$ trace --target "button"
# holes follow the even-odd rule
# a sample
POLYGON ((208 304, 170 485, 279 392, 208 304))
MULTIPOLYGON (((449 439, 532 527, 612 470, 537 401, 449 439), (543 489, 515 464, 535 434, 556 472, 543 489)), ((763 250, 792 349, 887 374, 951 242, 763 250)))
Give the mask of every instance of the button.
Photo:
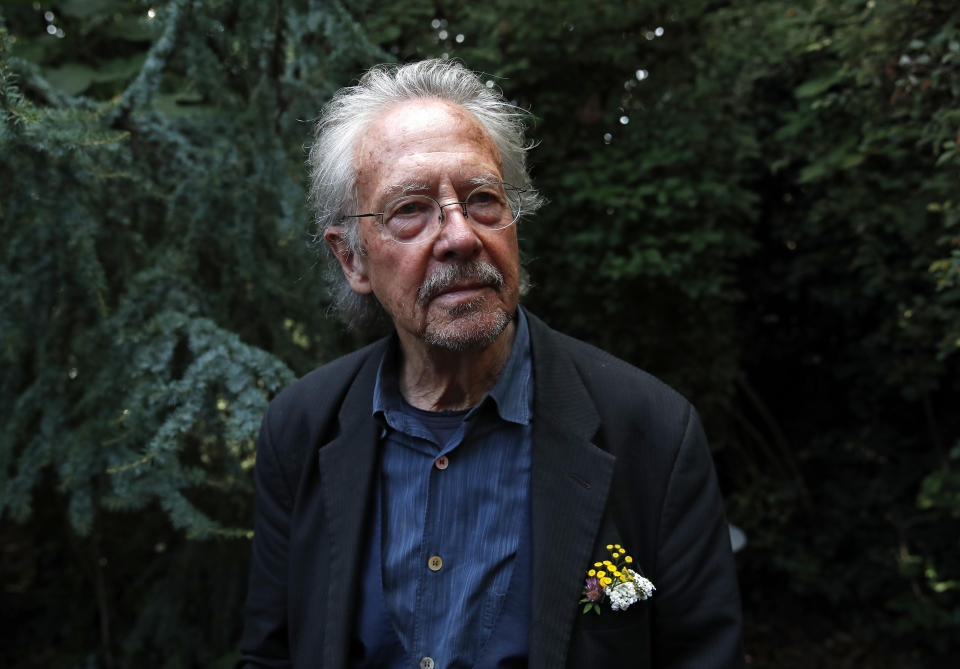
POLYGON ((449 461, 447 456, 441 456, 435 460, 435 467, 439 470, 445 470, 449 465, 449 461))
POLYGON ((430 570, 435 572, 440 570, 443 565, 443 561, 441 557, 436 555, 429 558, 428 562, 428 566, 430 570))
POLYGON ((435 664, 433 659, 428 656, 424 656, 421 660, 419 665, 421 669, 434 669, 435 664))

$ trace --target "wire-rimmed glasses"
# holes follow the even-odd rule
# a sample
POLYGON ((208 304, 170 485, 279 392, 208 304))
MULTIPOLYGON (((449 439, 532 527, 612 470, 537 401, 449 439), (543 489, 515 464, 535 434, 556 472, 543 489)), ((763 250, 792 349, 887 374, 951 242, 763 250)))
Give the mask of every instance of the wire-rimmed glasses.
POLYGON ((351 215, 345 218, 379 217, 382 236, 402 244, 420 244, 432 239, 444 224, 444 209, 458 204, 464 217, 478 230, 493 231, 504 229, 514 224, 520 215, 520 194, 526 191, 503 182, 491 182, 479 186, 470 192, 464 200, 447 202, 442 204, 433 198, 425 195, 407 195, 388 202, 381 212, 351 215))

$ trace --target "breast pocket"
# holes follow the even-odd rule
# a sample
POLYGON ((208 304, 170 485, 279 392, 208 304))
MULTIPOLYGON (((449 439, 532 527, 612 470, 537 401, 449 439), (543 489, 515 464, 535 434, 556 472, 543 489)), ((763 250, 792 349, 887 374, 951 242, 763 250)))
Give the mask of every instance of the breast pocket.
POLYGON ((613 611, 605 604, 600 615, 593 613, 577 613, 578 618, 574 625, 567 667, 573 669, 613 666, 628 666, 632 668, 645 668, 650 666, 650 613, 650 602, 637 602, 625 611, 613 611))

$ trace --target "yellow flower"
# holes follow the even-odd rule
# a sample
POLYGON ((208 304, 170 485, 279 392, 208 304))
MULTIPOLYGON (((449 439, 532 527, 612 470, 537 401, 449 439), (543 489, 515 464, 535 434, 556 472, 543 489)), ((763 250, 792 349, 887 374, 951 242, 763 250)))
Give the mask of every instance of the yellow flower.
POLYGON ((628 564, 633 562, 633 558, 632 557, 628 555, 624 559, 627 564, 628 562, 628 564))
POLYGON ((613 545, 608 545, 605 547, 609 550, 611 550, 613 547, 613 545))
POLYGON ((603 566, 603 563, 599 562, 595 562, 597 563, 594 563, 594 567, 599 567, 603 566))
POLYGON ((604 566, 605 565, 609 568, 613 568, 613 566, 614 566, 612 562, 608 560, 603 561, 604 566))
POLYGON ((620 548, 621 550, 621 545, 619 544, 615 544, 614 547, 619 550, 620 548))
POLYGON ((606 572, 602 571, 598 571, 596 574, 596 577, 601 579, 602 580, 606 576, 606 572))
POLYGON ((604 578, 600 580, 602 587, 606 587, 608 586, 612 583, 612 579, 610 578, 604 578))
POLYGON ((588 571, 588 576, 593 577, 595 576, 597 572, 593 569, 592 569, 588 571))
POLYGON ((627 581, 627 577, 623 575, 621 575, 620 574, 619 579, 621 582, 625 582, 627 581))
POLYGON ((619 553, 615 552, 613 554, 612 552, 612 557, 616 559, 617 558, 619 558, 619 553))

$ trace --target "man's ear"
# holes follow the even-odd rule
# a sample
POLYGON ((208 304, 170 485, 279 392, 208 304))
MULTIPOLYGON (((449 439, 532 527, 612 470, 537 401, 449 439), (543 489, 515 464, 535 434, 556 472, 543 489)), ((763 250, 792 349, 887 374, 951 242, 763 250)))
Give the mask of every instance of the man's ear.
POLYGON ((353 291, 360 294, 368 294, 373 291, 367 274, 365 260, 363 256, 352 251, 346 239, 346 234, 343 226, 331 226, 324 231, 324 238, 338 260, 346 278, 353 291))

